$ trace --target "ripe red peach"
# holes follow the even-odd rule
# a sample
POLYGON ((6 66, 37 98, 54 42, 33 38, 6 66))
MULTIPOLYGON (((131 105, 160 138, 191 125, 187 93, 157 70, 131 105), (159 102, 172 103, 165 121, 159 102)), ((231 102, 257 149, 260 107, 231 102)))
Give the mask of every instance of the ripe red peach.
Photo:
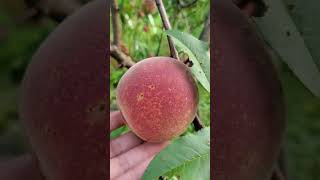
POLYGON ((144 140, 151 142, 159 142, 169 140, 182 134, 187 128, 194 118, 197 110, 198 100, 198 91, 196 83, 187 66, 177 60, 167 57, 153 57, 143 60, 136 64, 127 71, 121 79, 117 88, 117 102, 122 113, 128 125, 134 133, 144 140))

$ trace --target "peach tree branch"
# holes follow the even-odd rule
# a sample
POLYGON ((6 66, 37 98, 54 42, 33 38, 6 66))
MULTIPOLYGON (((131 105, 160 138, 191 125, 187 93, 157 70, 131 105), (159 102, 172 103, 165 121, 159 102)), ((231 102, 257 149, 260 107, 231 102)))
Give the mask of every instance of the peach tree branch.
MULTIPOLYGON (((163 24, 165 30, 167 30, 171 29, 171 25, 170 23, 162 0, 155 0, 156 4, 158 8, 159 13, 161 17, 163 24)), ((172 39, 170 38, 172 37, 167 36, 170 50, 171 54, 172 57, 179 60, 178 52, 177 51, 174 45, 174 43, 172 39)))
POLYGON ((116 0, 112 0, 111 3, 111 9, 112 21, 113 37, 114 35, 113 44, 116 44, 114 45, 118 46, 120 45, 121 37, 121 26, 120 21, 119 8, 116 0))
POLYGON ((127 55, 123 52, 115 45, 111 45, 110 48, 110 53, 111 57, 113 57, 120 65, 120 67, 124 67, 128 68, 132 67, 135 63, 130 56, 127 55))

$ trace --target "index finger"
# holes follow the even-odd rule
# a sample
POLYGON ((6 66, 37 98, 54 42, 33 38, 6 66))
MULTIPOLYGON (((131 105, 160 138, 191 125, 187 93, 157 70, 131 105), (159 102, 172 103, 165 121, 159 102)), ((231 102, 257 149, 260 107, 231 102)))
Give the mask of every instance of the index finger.
POLYGON ((110 112, 110 131, 111 131, 118 128, 119 127, 120 127, 125 124, 125 122, 124 118, 121 113, 120 111, 112 111, 114 112, 110 112))
POLYGON ((110 175, 111 179, 112 179, 121 175, 125 173, 130 169, 136 166, 148 158, 156 154, 166 147, 169 143, 169 141, 165 141, 167 142, 157 143, 145 143, 134 148, 128 151, 127 152, 115 157, 110 160, 110 175))

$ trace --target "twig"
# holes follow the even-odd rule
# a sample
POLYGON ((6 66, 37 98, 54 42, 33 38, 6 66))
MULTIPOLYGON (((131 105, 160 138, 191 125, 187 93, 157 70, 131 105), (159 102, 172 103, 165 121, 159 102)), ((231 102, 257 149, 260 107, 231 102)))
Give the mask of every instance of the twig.
MULTIPOLYGON (((155 0, 159 12, 164 26, 164 29, 167 30, 171 29, 171 25, 168 18, 164 5, 162 1, 163 0, 155 0)), ((177 51, 174 45, 174 43, 172 39, 170 38, 172 37, 167 36, 170 49, 171 55, 174 58, 179 60, 178 52, 177 51)))
POLYGON ((120 45, 121 35, 121 28, 119 12, 119 8, 116 0, 112 0, 111 2, 112 4, 111 8, 112 18, 113 33, 114 37, 113 42, 114 40, 113 45, 114 43, 117 47, 118 46, 120 45))
POLYGON ((116 0, 112 0, 111 2, 111 6, 113 33, 113 45, 110 45, 110 55, 119 63, 120 67, 124 67, 129 68, 135 64, 135 63, 130 56, 126 55, 119 47, 120 47, 121 37, 121 28, 120 19, 119 8, 116 0))
POLYGON ((124 53, 115 45, 110 45, 110 54, 120 65, 120 66, 124 67, 129 68, 135 64, 135 63, 130 56, 129 56, 124 53))

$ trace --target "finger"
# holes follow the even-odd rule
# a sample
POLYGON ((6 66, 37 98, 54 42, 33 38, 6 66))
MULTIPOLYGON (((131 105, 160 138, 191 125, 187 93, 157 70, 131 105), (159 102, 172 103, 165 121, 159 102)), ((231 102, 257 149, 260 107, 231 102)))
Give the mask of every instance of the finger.
POLYGON ((148 157, 145 161, 141 163, 137 166, 132 168, 127 172, 124 174, 114 179, 115 180, 121 180, 125 179, 136 180, 140 180, 148 166, 154 157, 156 155, 151 155, 153 156, 148 157))
POLYGON ((142 140, 135 135, 134 133, 130 132, 110 141, 110 158, 112 158, 129 150, 133 148, 138 145, 143 143, 143 140, 142 140))
POLYGON ((114 178, 126 172, 131 168, 144 161, 145 159, 154 155, 160 151, 168 145, 168 141, 163 143, 145 143, 136 147, 132 149, 127 152, 115 157, 110 160, 110 178, 114 178))
POLYGON ((125 124, 125 121, 120 111, 112 111, 114 112, 110 112, 110 131, 111 131, 119 127, 120 127, 125 124))

